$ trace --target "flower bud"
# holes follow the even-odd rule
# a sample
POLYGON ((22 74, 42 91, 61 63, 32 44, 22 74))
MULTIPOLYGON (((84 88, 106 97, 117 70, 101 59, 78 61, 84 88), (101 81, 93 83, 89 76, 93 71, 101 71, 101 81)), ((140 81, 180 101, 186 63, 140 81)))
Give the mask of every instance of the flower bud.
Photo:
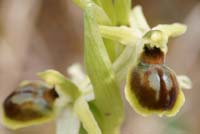
POLYGON ((164 64, 165 55, 160 49, 156 47, 150 48, 145 46, 138 63, 133 69, 130 69, 128 76, 126 88, 126 96, 131 105, 135 110, 137 112, 145 116, 150 114, 155 113, 161 116, 162 115, 164 114, 168 116, 172 116, 176 114, 177 113, 184 102, 184 96, 181 90, 177 80, 176 75, 173 70, 172 70, 164 64))
POLYGON ((18 128, 31 125, 42 123, 48 120, 52 119, 54 112, 53 108, 55 99, 58 98, 58 94, 56 92, 54 88, 49 87, 43 83, 38 81, 33 81, 35 82, 26 82, 19 87, 8 96, 5 100, 3 104, 4 115, 4 122, 3 122, 7 127, 15 129, 18 128))

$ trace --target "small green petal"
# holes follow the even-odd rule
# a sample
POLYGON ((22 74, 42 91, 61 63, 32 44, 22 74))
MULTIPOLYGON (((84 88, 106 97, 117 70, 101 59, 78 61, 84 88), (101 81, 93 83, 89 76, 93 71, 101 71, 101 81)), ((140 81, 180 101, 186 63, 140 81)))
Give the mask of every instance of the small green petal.
POLYGON ((99 28, 101 35, 105 38, 120 42, 121 43, 125 45, 131 45, 129 46, 137 44, 137 41, 138 43, 140 37, 139 32, 137 35, 137 32, 132 29, 125 26, 118 27, 112 26, 106 26, 100 25, 99 28))
POLYGON ((142 10, 142 7, 138 5, 139 6, 135 6, 131 12, 130 15, 129 20, 130 24, 133 29, 139 29, 137 30, 141 31, 142 34, 150 30, 150 27, 147 22, 142 10))

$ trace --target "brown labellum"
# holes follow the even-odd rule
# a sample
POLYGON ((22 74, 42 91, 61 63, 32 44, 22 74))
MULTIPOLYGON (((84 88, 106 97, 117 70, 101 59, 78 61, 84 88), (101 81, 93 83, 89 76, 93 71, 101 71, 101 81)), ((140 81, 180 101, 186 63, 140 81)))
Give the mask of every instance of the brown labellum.
POLYGON ((131 86, 130 86, 132 90, 142 106, 148 108, 148 109, 163 110, 167 110, 173 108, 174 105, 176 101, 178 92, 178 84, 175 75, 169 68, 164 65, 152 65, 141 63, 133 70, 133 71, 131 75, 131 83, 130 81, 131 86))
POLYGON ((160 49, 155 47, 151 48, 145 47, 143 52, 141 55, 139 64, 131 71, 130 78, 130 87, 131 91, 135 94, 135 96, 142 107, 155 110, 168 110, 172 109, 176 102, 179 88, 175 73, 165 65, 164 64, 164 54, 160 49))
POLYGON ((20 87, 7 97, 3 104, 5 116, 10 119, 12 120, 21 121, 29 121, 39 119, 44 117, 53 112, 53 104, 55 100, 58 96, 54 88, 50 88, 44 84, 40 82, 27 82, 27 83, 20 87))

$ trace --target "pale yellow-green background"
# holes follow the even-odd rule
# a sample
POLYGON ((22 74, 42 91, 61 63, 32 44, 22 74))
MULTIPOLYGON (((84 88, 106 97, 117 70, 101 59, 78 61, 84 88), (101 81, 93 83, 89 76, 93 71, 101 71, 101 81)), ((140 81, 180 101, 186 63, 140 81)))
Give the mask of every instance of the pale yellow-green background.
MULTIPOLYGON (((36 79, 35 73, 50 68, 56 69, 64 73, 65 73, 66 67, 75 62, 83 62, 83 27, 82 14, 79 8, 74 5, 71 0, 0 0, 0 102, 2 103, 6 96, 12 91, 13 91, 20 81, 24 79, 36 79)), ((169 52, 167 58, 167 64, 177 72, 177 74, 186 74, 190 76, 193 82, 193 86, 192 90, 185 90, 184 92, 186 96, 186 103, 175 118, 171 118, 147 117, 145 118, 138 115, 131 109, 126 101, 124 101, 126 109, 126 119, 122 129, 122 134, 199 134, 200 132, 200 76, 200 4, 200 0, 134 0, 132 5, 140 4, 143 6, 145 15, 152 27, 159 23, 170 23, 178 21, 179 22, 185 23, 189 26, 187 33, 181 37, 174 40, 170 40, 169 47, 169 52)), ((38 126, 36 126, 15 131, 8 130, 1 125, 0 126, 0 134, 55 134, 55 127, 53 122, 38 126)))

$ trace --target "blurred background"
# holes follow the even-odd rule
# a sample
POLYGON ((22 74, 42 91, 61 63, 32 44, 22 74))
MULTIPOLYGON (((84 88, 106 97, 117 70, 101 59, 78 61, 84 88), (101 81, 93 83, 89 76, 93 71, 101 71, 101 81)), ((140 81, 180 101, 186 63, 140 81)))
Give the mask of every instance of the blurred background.
MULTIPOLYGON (((72 0, 0 0, 0 103, 2 103, 5 98, 10 92, 14 90, 21 80, 28 79, 37 79, 36 73, 50 68, 58 70, 65 73, 68 66, 75 62, 83 63, 83 20, 81 10, 73 4, 72 0)), ((200 0, 134 0, 133 5, 139 4, 143 6, 144 13, 150 25, 154 26, 161 23, 166 23, 181 22, 188 25, 188 30, 186 34, 169 42, 169 52, 167 58, 167 64, 179 74, 186 74, 193 80, 193 86, 192 90, 185 90, 186 103, 176 117, 170 118, 161 118, 154 116, 144 118, 135 113, 124 100, 126 111, 126 118, 122 128, 122 134, 200 134, 200 89, 200 43, 200 0)), ((9 130, 0 125, 0 134, 55 134, 55 124, 52 122, 46 124, 22 129, 15 131, 9 130)))

